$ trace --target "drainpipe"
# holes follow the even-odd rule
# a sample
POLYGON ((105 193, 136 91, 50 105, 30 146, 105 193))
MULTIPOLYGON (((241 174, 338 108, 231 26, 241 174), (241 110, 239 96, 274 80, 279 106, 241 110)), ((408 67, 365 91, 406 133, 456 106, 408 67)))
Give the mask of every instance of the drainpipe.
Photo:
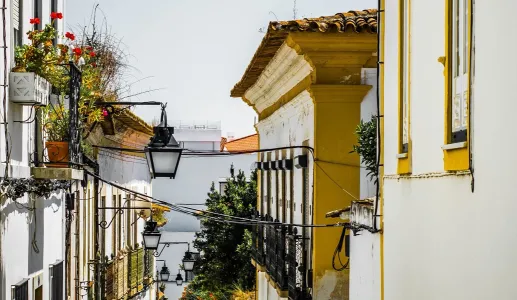
POLYGON ((94 178, 94 188, 93 192, 94 196, 93 198, 94 204, 93 226, 94 234, 93 236, 94 240, 94 256, 95 261, 94 268, 94 291, 95 299, 104 299, 102 291, 104 291, 104 282, 101 281, 101 269, 103 260, 104 244, 102 248, 102 253, 99 241, 100 228, 98 227, 99 221, 99 186, 100 182, 98 178, 100 172, 100 168, 98 163, 83 155, 83 160, 86 164, 94 169, 94 174, 96 175, 94 178))

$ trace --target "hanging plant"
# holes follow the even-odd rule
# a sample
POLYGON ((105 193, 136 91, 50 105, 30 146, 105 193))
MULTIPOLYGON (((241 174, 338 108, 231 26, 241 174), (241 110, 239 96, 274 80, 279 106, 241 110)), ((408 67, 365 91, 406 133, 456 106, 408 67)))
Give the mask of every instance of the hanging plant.
POLYGON ((5 178, 2 182, 0 186, 2 195, 13 200, 18 199, 22 197, 27 193, 31 193, 38 197, 49 198, 54 191, 67 189, 71 186, 69 181, 61 180, 36 179, 32 178, 5 178))
POLYGON ((357 135, 357 145, 353 145, 353 149, 350 153, 355 153, 359 154, 361 158, 361 162, 365 167, 367 171, 367 176, 376 183, 377 183, 378 179, 377 156, 377 124, 376 120, 374 116, 372 116, 371 120, 366 122, 365 123, 362 119, 357 126, 355 132, 356 137, 357 135))

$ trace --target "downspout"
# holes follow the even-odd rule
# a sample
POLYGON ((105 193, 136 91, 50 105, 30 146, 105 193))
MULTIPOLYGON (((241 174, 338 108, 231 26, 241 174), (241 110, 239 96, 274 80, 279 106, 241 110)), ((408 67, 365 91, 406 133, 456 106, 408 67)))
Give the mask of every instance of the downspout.
POLYGON ((99 164, 95 161, 84 155, 83 156, 83 161, 90 167, 94 169, 94 188, 93 192, 94 196, 93 198, 94 204, 93 211, 94 209, 93 222, 93 230, 94 257, 95 261, 94 268, 94 289, 95 299, 104 299, 102 291, 104 291, 104 282, 101 281, 101 267, 103 267, 102 260, 103 262, 104 244, 102 253, 99 241, 100 228, 99 227, 99 186, 100 182, 98 178, 100 174, 100 169, 99 164))
POLYGON ((377 93, 376 97, 377 107, 377 141, 378 145, 377 150, 377 171, 378 179, 376 187, 376 193, 375 208, 373 220, 374 230, 380 234, 380 246, 380 299, 384 300, 384 244, 383 219, 383 202, 381 194, 381 186, 383 186, 383 178, 384 172, 383 165, 382 150, 384 145, 382 141, 384 120, 384 69, 384 45, 383 41, 384 37, 384 26, 385 24, 383 16, 385 12, 385 0, 378 0, 377 15, 377 55, 378 59, 377 64, 377 93), (380 226, 378 226, 377 221, 378 216, 380 219, 380 226))

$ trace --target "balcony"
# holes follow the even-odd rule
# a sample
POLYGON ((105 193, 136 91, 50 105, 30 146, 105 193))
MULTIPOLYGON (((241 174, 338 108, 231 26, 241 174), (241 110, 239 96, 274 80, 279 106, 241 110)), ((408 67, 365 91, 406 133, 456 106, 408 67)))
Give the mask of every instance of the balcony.
POLYGON ((133 250, 121 257, 115 258, 111 261, 107 262, 104 275, 105 281, 105 293, 106 299, 128 299, 134 297, 143 292, 145 292, 152 283, 153 279, 153 258, 152 251, 146 251, 142 248, 133 250))
MULTIPOLYGON (((277 290, 280 297, 286 297, 292 300, 304 300, 311 299, 311 295, 308 292, 308 285, 306 281, 306 267, 304 263, 304 259, 309 254, 304 254, 304 250, 306 241, 298 232, 296 228, 274 225, 268 225, 258 224, 253 227, 252 234, 253 241, 252 246, 252 260, 258 271, 265 271, 270 282, 277 290)), ((264 217, 260 217, 260 221, 278 221, 267 215, 264 217)))

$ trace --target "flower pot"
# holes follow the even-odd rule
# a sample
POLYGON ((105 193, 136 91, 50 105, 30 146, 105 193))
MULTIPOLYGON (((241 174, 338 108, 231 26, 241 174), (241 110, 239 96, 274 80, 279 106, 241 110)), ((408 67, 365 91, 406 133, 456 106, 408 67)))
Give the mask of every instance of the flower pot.
POLYGON ((11 72, 9 80, 9 98, 11 102, 23 105, 45 105, 48 103, 51 86, 49 82, 45 79, 32 72, 11 72))
POLYGON ((67 167, 69 160, 69 142, 45 142, 46 145, 48 157, 50 163, 46 163, 46 167, 67 167))

